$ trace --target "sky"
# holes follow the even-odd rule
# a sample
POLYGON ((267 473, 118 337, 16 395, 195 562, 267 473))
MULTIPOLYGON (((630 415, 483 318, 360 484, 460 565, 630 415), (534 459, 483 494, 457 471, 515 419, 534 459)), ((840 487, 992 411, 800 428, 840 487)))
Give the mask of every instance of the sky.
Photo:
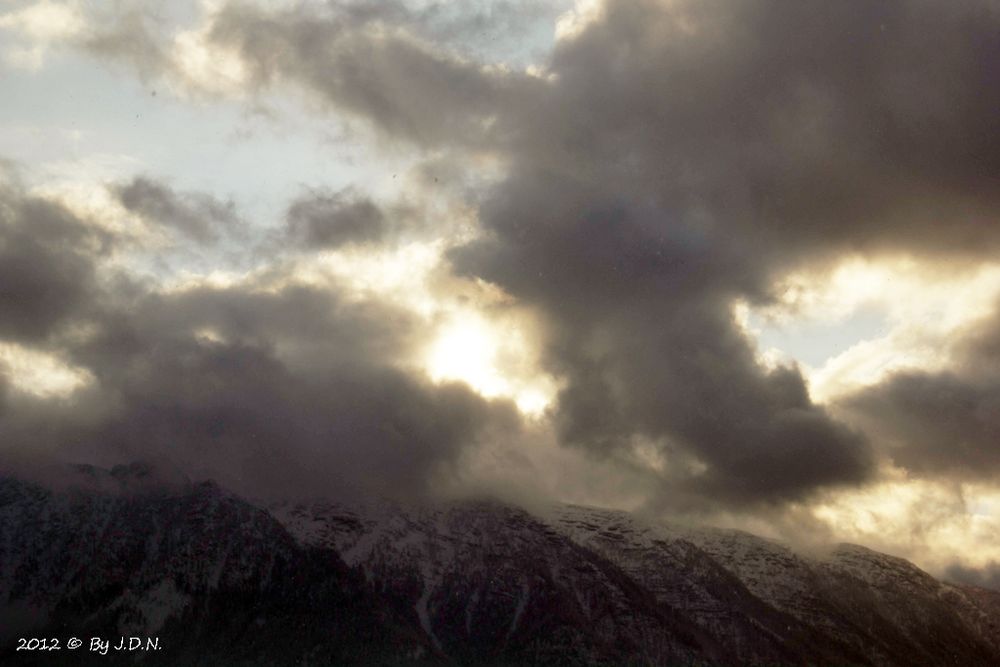
POLYGON ((934 574, 972 583, 1000 586, 1000 3, 994 0, 790 2, 774 0, 419 0, 107 2, 1 0, 0 22, 0 467, 37 471, 68 462, 110 465, 142 460, 257 496, 385 494, 406 498, 490 494, 527 502, 578 502, 737 528, 805 544, 848 540, 911 559, 934 574))

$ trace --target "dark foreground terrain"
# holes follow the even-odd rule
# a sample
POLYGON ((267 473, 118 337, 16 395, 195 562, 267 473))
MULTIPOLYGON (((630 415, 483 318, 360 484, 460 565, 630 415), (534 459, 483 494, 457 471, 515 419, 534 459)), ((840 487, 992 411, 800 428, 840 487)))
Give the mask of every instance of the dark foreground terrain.
POLYGON ((74 472, 80 481, 54 490, 10 477, 0 478, 0 664, 54 665, 395 665, 399 664, 490 665, 1000 665, 1000 592, 942 583, 906 561, 848 544, 809 557, 747 533, 643 523, 626 513, 571 506, 556 507, 542 517, 496 502, 467 502, 412 509, 383 502, 349 505, 327 503, 260 505, 228 493, 212 483, 151 483, 148 469, 136 466, 108 471, 84 467, 74 472), (59 639, 59 651, 16 651, 20 637, 59 639), (157 649, 115 651, 122 637, 155 638, 157 649), (89 650, 93 636, 109 641, 107 654, 89 650), (73 636, 84 642, 77 649, 66 646, 73 636))

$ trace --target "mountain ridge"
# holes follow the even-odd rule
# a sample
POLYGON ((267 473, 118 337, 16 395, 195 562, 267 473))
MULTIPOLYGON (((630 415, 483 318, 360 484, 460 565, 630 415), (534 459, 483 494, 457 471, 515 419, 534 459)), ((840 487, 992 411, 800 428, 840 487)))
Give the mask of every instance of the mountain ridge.
MULTIPOLYGON (((14 636, 159 635, 166 649, 158 654, 112 656, 110 664, 566 664, 739 665, 743 664, 972 665, 1000 664, 1000 593, 938 581, 907 561, 854 545, 839 545, 824 556, 799 554, 787 546, 749 533, 647 522, 622 511, 559 504, 544 516, 495 500, 469 500, 407 506, 387 501, 253 503, 210 482, 163 482, 141 466, 117 470, 116 483, 52 488, 8 476, 0 478, 0 615, 0 660, 45 664, 45 656, 13 651, 14 636)), ((59 659, 82 661, 89 656, 64 652, 59 659)))

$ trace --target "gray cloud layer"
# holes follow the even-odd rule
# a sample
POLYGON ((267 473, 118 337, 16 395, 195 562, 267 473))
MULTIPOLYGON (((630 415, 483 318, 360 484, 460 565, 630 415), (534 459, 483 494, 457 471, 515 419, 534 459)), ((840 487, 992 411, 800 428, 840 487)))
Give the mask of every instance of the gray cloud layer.
POLYGON ((241 475, 239 483, 260 489, 332 490, 347 483, 395 492, 420 492, 436 465, 448 462, 495 418, 503 420, 504 409, 492 407, 463 386, 434 387, 392 366, 408 326, 406 319, 378 306, 354 306, 332 291, 290 287, 275 293, 257 293, 248 288, 194 289, 175 296, 149 295, 123 313, 108 318, 98 337, 74 352, 74 359, 98 373, 103 392, 113 392, 116 404, 93 435, 100 446, 138 457, 179 460, 189 467, 203 466, 224 476, 241 475), (219 340, 198 338, 207 327, 219 340))
MULTIPOLYGON (((102 245, 85 243, 96 234, 88 223, 56 205, 11 188, 0 192, 0 209, 5 212, 0 234, 0 282, 0 340, 55 354, 73 366, 88 371, 94 380, 69 398, 44 399, 12 388, 0 375, 0 462, 43 462, 54 459, 110 464, 137 459, 168 464, 196 474, 210 476, 249 493, 340 493, 346 487, 404 494, 421 494, 434 475, 490 429, 516 430, 519 423, 510 404, 486 401, 461 384, 434 385, 403 367, 421 336, 408 316, 378 302, 352 300, 337 287, 302 286, 277 266, 265 277, 285 286, 251 280, 229 287, 194 286, 168 292, 113 273, 96 278, 102 245)), ((142 201, 170 202, 172 194, 143 180, 142 201)), ((197 219, 197 230, 214 222, 213 210, 181 209, 197 219)))
POLYGON ((289 207, 286 218, 288 242, 300 248, 317 250, 334 248, 351 243, 363 244, 379 242, 387 232, 388 223, 381 209, 371 199, 347 190, 336 192, 310 192, 296 199, 289 207))
POLYGON ((382 131, 425 145, 480 143, 495 132, 491 127, 497 109, 523 86, 526 78, 498 73, 486 74, 481 66, 448 53, 440 52, 404 31, 348 13, 321 16, 301 11, 270 13, 243 6, 230 6, 219 13, 212 25, 210 37, 213 43, 237 50, 247 64, 254 85, 260 87, 282 80, 292 81, 317 94, 326 103, 375 123, 382 131))
POLYGON ((142 217, 152 224, 174 230, 197 242, 208 243, 217 240, 221 233, 233 230, 238 221, 232 202, 223 202, 202 193, 179 193, 162 183, 147 177, 137 177, 128 182, 117 185, 113 192, 127 210, 142 217))
POLYGON ((793 3, 761 2, 609 3, 604 17, 558 47, 549 66, 553 79, 532 115, 514 107, 518 128, 509 145, 512 176, 496 190, 480 213, 491 235, 453 255, 459 270, 497 283, 541 310, 550 325, 549 364, 570 382, 560 397, 559 416, 566 442, 604 451, 625 447, 637 435, 655 439, 669 455, 680 449, 706 467, 678 485, 726 502, 797 498, 824 485, 859 482, 872 474, 875 457, 865 440, 810 402, 798 371, 761 369, 728 310, 735 297, 763 303, 782 271, 852 252, 906 252, 937 256, 990 257, 1000 236, 994 221, 1000 211, 1000 148, 996 110, 1000 105, 1000 15, 994 3, 793 3))
POLYGON ((952 344, 955 361, 948 370, 935 372, 913 370, 894 373, 882 382, 845 397, 841 402, 870 433, 877 434, 895 463, 920 476, 983 480, 993 480, 1000 471, 1000 331, 1000 312, 974 326, 952 344))
POLYGON ((24 193, 17 184, 2 184, 0 188, 0 338, 22 341, 44 339, 75 315, 85 310, 95 286, 95 261, 108 247, 111 241, 109 236, 80 221, 61 205, 24 193))
MULTIPOLYGON (((730 311, 736 299, 768 304, 777 279, 794 268, 822 266, 847 254, 912 253, 936 261, 993 259, 1000 240, 1000 7, 991 0, 872 2, 610 1, 596 20, 555 47, 542 78, 482 66, 430 46, 391 11, 269 12, 243 5, 228 6, 213 21, 208 38, 241 54, 257 87, 286 82, 305 88, 331 107, 365 119, 387 136, 427 148, 493 152, 506 164, 507 177, 481 199, 482 238, 450 254, 456 272, 492 282, 537 311, 545 326, 545 366, 565 381, 555 415, 564 443, 604 456, 628 451, 642 440, 667 457, 662 498, 731 505, 796 501, 824 487, 860 483, 874 476, 880 448, 812 402, 797 368, 764 369, 730 311)), ((179 399, 148 409, 155 397, 186 395, 162 376, 173 363, 207 386, 220 386, 221 413, 243 404, 255 409, 239 419, 185 419, 207 432, 250 420, 269 443, 279 439, 260 421, 273 411, 309 444, 324 427, 300 406, 364 417, 348 430, 377 452, 381 407, 386 367, 375 354, 360 353, 364 370, 337 369, 366 404, 311 402, 279 352, 283 338, 273 331, 261 339, 215 347, 138 335, 135 370, 121 358, 84 362, 100 376, 122 363, 113 380, 127 404, 164 429, 198 406, 179 399), (239 394, 266 379, 272 380, 253 397, 239 394)), ((931 470, 949 433, 965 438, 965 467, 993 465, 988 449, 996 384, 953 374, 896 378, 861 399, 879 407, 886 423, 871 428, 879 437, 933 403, 941 420, 904 436, 913 442, 891 456, 911 468, 931 470)), ((334 195, 292 205, 289 232, 307 247, 362 240, 380 219, 364 205, 334 195)), ((388 411, 411 416, 406 404, 423 406, 441 430, 403 420, 399 432, 430 432, 446 452, 471 435, 482 401, 400 381, 388 411)), ((236 315, 234 333, 264 326, 238 306, 248 294, 212 295, 221 311, 236 315)), ((350 318, 334 326, 329 341, 361 325, 350 318)), ((153 310, 180 316, 180 304, 167 299, 153 310)), ((342 394, 316 378, 315 396, 342 394)), ((127 443, 130 433, 161 437, 126 429, 109 439, 127 443)), ((268 301, 260 312, 285 312, 268 301)))
POLYGON ((992 562, 981 568, 972 568, 958 564, 952 566, 947 569, 945 573, 945 577, 953 581, 970 585, 982 587, 992 588, 996 590, 1000 590, 1000 563, 992 562))

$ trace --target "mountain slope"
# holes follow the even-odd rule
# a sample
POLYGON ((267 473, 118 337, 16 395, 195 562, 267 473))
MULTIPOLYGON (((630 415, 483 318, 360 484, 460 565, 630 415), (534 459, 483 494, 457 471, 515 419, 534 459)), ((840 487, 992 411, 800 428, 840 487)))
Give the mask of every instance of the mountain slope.
MULTIPOLYGON (((626 512, 558 505, 544 520, 500 504, 462 503, 420 509, 376 503, 349 507, 315 503, 279 505, 269 508, 302 544, 330 550, 362 569, 373 585, 392 591, 404 590, 399 581, 411 581, 411 589, 399 598, 418 611, 423 629, 449 656, 477 638, 454 630, 453 616, 473 617, 482 597, 504 596, 522 603, 496 606, 500 624, 519 624, 523 610, 548 593, 542 582, 569 598, 597 590, 610 607, 590 616, 584 603, 575 616, 594 637, 605 631, 605 617, 628 619, 627 607, 643 600, 664 611, 655 641, 636 641, 635 637, 649 637, 649 627, 622 620, 605 637, 616 645, 617 658, 652 664, 701 660, 720 664, 1000 665, 997 605, 1000 593, 942 583, 905 561, 852 545, 839 545, 824 555, 801 555, 784 545, 738 531, 641 522, 626 512), (617 578, 610 581, 580 575, 587 569, 574 561, 582 556, 567 540, 617 578), (500 572, 508 584, 494 592, 489 572, 500 572), (622 594, 625 579, 646 595, 632 598, 622 594)), ((581 654, 594 661, 609 659, 609 653, 590 647, 581 654)))
POLYGON ((939 582, 907 561, 877 553, 856 545, 840 545, 822 557, 799 554, 784 545, 735 530, 697 529, 661 524, 642 524, 625 513, 566 506, 554 512, 554 523, 582 544, 600 552, 667 599, 732 645, 742 661, 808 662, 889 665, 926 664, 996 664, 1000 653, 997 615, 988 608, 1000 595, 939 582))
MULTIPOLYGON (((76 489, 58 493, 16 480, 0 478, 0 607, 3 611, 1 662, 36 659, 39 664, 52 664, 53 655, 10 652, 14 637, 80 637, 159 636, 162 649, 147 658, 159 664, 285 664, 289 656, 311 655, 316 660, 337 662, 379 658, 371 649, 393 654, 424 650, 425 641, 418 630, 387 613, 359 576, 329 554, 301 548, 269 514, 223 491, 211 483, 115 493, 76 489)), ((58 656, 60 664, 92 664, 93 656, 64 649, 58 656)), ((104 661, 124 658, 111 654, 104 661)))
POLYGON ((585 664, 633 662, 637 664, 686 664, 702 660, 725 661, 731 656, 708 634, 599 554, 584 548, 522 510, 492 502, 468 502, 435 507, 402 508, 387 504, 350 509, 323 503, 273 507, 272 511, 304 545, 328 548, 361 569, 381 594, 397 602, 399 609, 414 609, 427 635, 444 654, 466 661, 500 660, 521 663, 585 664))
POLYGON ((16 637, 157 636, 163 648, 155 653, 103 655, 101 664, 272 665, 431 664, 547 665, 985 665, 1000 664, 1000 593, 939 582, 908 562, 848 544, 821 554, 799 554, 789 547, 745 533, 642 521, 625 512, 561 505, 539 516, 498 502, 474 501, 402 506, 380 500, 348 505, 323 502, 254 505, 211 484, 162 479, 139 465, 109 471, 78 469, 76 482, 56 490, 13 478, 0 478, 0 664, 94 664, 87 652, 51 654, 13 652, 16 637))

